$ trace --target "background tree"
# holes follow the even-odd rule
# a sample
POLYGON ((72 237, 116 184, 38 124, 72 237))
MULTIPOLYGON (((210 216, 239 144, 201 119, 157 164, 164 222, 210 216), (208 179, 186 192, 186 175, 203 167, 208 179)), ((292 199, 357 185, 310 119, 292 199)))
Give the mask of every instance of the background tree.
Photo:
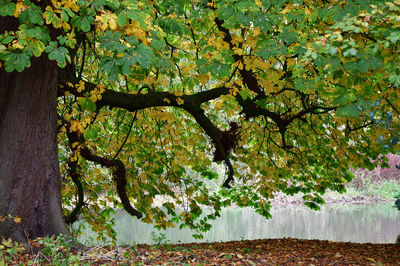
MULTIPOLYGON (((23 218, 21 223, 0 223, 0 235, 22 241, 27 238, 68 232, 60 214, 63 202, 65 221, 71 224, 80 214, 96 231, 114 236, 111 214, 115 207, 122 207, 132 215, 163 228, 176 225, 202 231, 209 229, 208 219, 215 219, 224 205, 253 206, 257 212, 269 218, 270 200, 278 190, 291 195, 302 191, 306 206, 316 208, 325 201, 321 197, 327 189, 344 192, 344 184, 352 178, 349 167, 373 167, 382 149, 382 143, 398 135, 399 37, 398 25, 400 5, 398 1, 246 1, 120 1, 108 0, 18 1, 0 0, 0 216, 10 215, 23 218), (221 187, 209 187, 219 177, 213 167, 214 162, 225 165, 226 171, 221 187), (390 126, 375 122, 391 112, 390 126), (167 199, 160 207, 152 203, 159 195, 167 199), (203 216, 201 205, 209 206, 210 212, 203 216), (57 142, 61 175, 57 158, 57 142)), ((387 151, 397 149, 395 142, 387 151)))

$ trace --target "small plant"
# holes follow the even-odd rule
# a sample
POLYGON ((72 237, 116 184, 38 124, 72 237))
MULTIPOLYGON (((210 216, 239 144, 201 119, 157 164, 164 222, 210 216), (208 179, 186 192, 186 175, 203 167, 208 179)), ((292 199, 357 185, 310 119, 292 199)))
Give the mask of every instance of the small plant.
POLYGON ((248 247, 242 250, 243 255, 244 254, 251 253, 252 251, 252 249, 248 247))
POLYGON ((24 246, 18 243, 13 241, 10 239, 7 240, 3 239, 0 245, 0 265, 7 265, 6 262, 14 261, 19 253, 21 253, 25 251, 25 250, 24 246))
POLYGON ((165 233, 159 233, 157 234, 156 232, 152 231, 151 233, 152 239, 156 246, 164 245, 169 243, 170 242, 167 238, 165 233))
POLYGON ((31 241, 31 245, 36 248, 40 249, 36 257, 37 262, 50 263, 56 265, 69 265, 75 263, 79 263, 79 256, 72 253, 73 245, 69 238, 64 237, 63 235, 60 235, 56 237, 35 238, 37 239, 31 241))
POLYGON ((232 254, 227 254, 223 257, 225 257, 225 259, 231 259, 232 258, 232 254))
POLYGON ((395 244, 400 246, 400 235, 398 235, 396 240, 395 244))
MULTIPOLYGON (((0 265, 7 265, 7 262, 13 261, 18 255, 18 253, 21 253, 25 251, 25 247, 17 242, 13 241, 10 239, 3 239, 0 244, 0 265)), ((0 216, 0 222, 10 222, 18 224, 21 223, 22 219, 21 217, 15 216, 9 214, 6 216, 0 216)))

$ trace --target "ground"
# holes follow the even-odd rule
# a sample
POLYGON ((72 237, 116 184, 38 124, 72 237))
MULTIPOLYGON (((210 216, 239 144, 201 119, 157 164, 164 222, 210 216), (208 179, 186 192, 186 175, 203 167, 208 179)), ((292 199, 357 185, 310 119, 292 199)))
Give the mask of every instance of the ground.
POLYGON ((284 238, 285 239, 272 239, 245 241, 236 241, 220 243, 201 243, 173 245, 138 245, 126 247, 92 247, 80 252, 78 256, 74 256, 68 249, 62 248, 52 254, 43 255, 45 252, 15 256, 13 261, 8 261, 9 265, 22 263, 26 264, 30 261, 40 265, 56 265, 66 261, 67 257, 75 257, 74 261, 70 260, 66 264, 93 265, 278 265, 396 265, 400 265, 400 246, 393 244, 365 244, 284 238))

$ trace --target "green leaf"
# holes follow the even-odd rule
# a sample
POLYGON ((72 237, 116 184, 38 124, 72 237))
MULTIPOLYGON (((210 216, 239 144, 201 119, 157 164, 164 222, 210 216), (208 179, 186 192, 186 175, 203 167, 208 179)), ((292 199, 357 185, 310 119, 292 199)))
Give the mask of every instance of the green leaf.
POLYGON ((239 91, 239 93, 243 99, 244 100, 248 99, 251 95, 250 91, 246 89, 243 89, 239 91))
POLYGON ((10 42, 14 40, 15 37, 11 35, 7 35, 3 38, 5 39, 2 39, 1 43, 5 44, 9 44, 10 42))
POLYGON ((65 67, 67 61, 70 61, 70 57, 68 51, 65 47, 60 47, 53 49, 49 54, 49 59, 57 61, 58 66, 63 67, 65 67))
POLYGON ((356 117, 359 115, 360 111, 357 106, 357 104, 348 104, 350 105, 343 106, 338 108, 336 113, 341 116, 348 117, 356 117))
POLYGON ((49 33, 47 28, 43 26, 35 26, 29 29, 27 25, 23 25, 19 28, 22 30, 23 30, 26 35, 33 39, 42 40, 40 41, 48 42, 50 39, 49 33))
POLYGON ((144 12, 140 10, 134 9, 128 9, 127 13, 127 17, 133 20, 138 21, 141 27, 143 28, 147 28, 146 20, 146 16, 144 12))
POLYGON ((5 63, 5 69, 7 72, 11 72, 15 70, 18 72, 22 72, 25 68, 27 68, 31 66, 30 58, 27 54, 23 53, 13 53, 9 52, 4 56, 4 60, 2 57, 5 63))
POLYGON ((45 49, 45 44, 41 41, 30 41, 29 46, 28 46, 23 50, 28 54, 32 54, 36 57, 39 57, 45 49))
POLYGON ((345 56, 350 56, 348 55, 355 56, 357 55, 357 50, 353 48, 351 48, 343 52, 344 57, 345 56))
POLYGON ((369 61, 364 58, 363 58, 359 61, 358 66, 359 64, 359 69, 361 73, 366 73, 368 71, 369 67, 369 61))
POLYGON ((112 77, 114 76, 115 77, 118 73, 118 67, 117 60, 111 57, 104 57, 100 65, 100 69, 107 74, 112 77))
POLYGON ((90 29, 91 25, 93 21, 93 18, 88 16, 86 16, 82 18, 79 26, 82 31, 84 32, 88 32, 90 29))
POLYGON ((124 11, 120 13, 117 18, 117 22, 120 27, 124 27, 127 23, 128 19, 127 15, 125 11, 124 11))
POLYGON ((0 0, 0 16, 12 16, 16 8, 16 4, 7 0, 6 1, 2 0, 1 2, 0 0))
POLYGON ((336 47, 332 47, 329 49, 330 55, 335 55, 338 51, 336 47))
POLYGON ((218 174, 212 171, 205 171, 201 173, 201 176, 204 178, 206 178, 210 180, 216 179, 218 178, 218 174))
POLYGON ((320 206, 313 202, 308 201, 304 203, 306 206, 314 210, 320 210, 320 206))
POLYGON ((158 39, 153 39, 151 46, 155 49, 158 50, 162 50, 162 49, 164 46, 165 42, 162 41, 158 39))
POLYGON ((42 17, 42 12, 40 8, 39 7, 32 4, 30 7, 25 10, 20 14, 19 19, 21 23, 31 23, 41 25, 45 24, 44 23, 44 21, 42 17))
POLYGON ((285 31, 281 33, 281 36, 285 42, 289 44, 297 40, 298 36, 296 32, 295 31, 291 31, 285 28, 285 31))
POLYGON ((137 55, 139 64, 145 68, 149 68, 151 64, 151 60, 153 56, 153 52, 151 48, 143 44, 140 44, 137 49, 137 55))
POLYGON ((121 74, 126 75, 132 74, 131 73, 131 67, 132 67, 136 64, 137 60, 137 58, 136 56, 126 55, 119 59, 117 64, 121 66, 121 74))
POLYGON ((91 27, 91 26, 94 22, 94 18, 91 16, 86 16, 76 17, 76 16, 71 19, 71 23, 72 25, 77 27, 78 30, 83 30, 81 31, 86 32, 90 31, 91 27))
POLYGON ((126 49, 126 46, 122 44, 120 40, 121 38, 121 33, 117 32, 114 33, 108 32, 100 39, 101 41, 100 48, 109 50, 109 51, 121 53, 122 52, 126 49))
POLYGON ((79 103, 82 109, 87 110, 94 112, 96 109, 96 104, 88 98, 86 98, 82 97, 78 99, 78 103, 79 103))
POLYGON ((61 18, 63 22, 68 22, 69 18, 69 16, 66 10, 62 10, 61 13, 61 18))

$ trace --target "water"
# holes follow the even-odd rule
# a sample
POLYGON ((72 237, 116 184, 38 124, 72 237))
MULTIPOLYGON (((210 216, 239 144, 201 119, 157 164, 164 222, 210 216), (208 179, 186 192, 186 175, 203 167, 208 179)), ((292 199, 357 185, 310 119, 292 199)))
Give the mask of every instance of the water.
MULTIPOLYGON (((248 240, 270 238, 281 238, 286 237, 306 239, 316 239, 346 242, 371 243, 394 243, 398 234, 400 234, 400 212, 391 204, 363 205, 331 205, 323 206, 320 211, 315 211, 303 206, 292 206, 275 208, 271 210, 272 218, 268 220, 259 215, 249 208, 226 208, 216 221, 210 222, 213 226, 211 230, 204 234, 204 239, 197 240, 192 237, 193 232, 186 229, 170 228, 164 231, 159 231, 151 225, 143 223, 123 212, 117 212, 116 219, 117 243, 121 244, 144 243, 150 244, 154 243, 151 235, 153 231, 157 234, 164 233, 169 243, 210 242, 215 242, 239 240, 248 240)), ((86 237, 80 238, 83 243, 87 242, 89 237, 95 235, 87 230, 86 237)))

